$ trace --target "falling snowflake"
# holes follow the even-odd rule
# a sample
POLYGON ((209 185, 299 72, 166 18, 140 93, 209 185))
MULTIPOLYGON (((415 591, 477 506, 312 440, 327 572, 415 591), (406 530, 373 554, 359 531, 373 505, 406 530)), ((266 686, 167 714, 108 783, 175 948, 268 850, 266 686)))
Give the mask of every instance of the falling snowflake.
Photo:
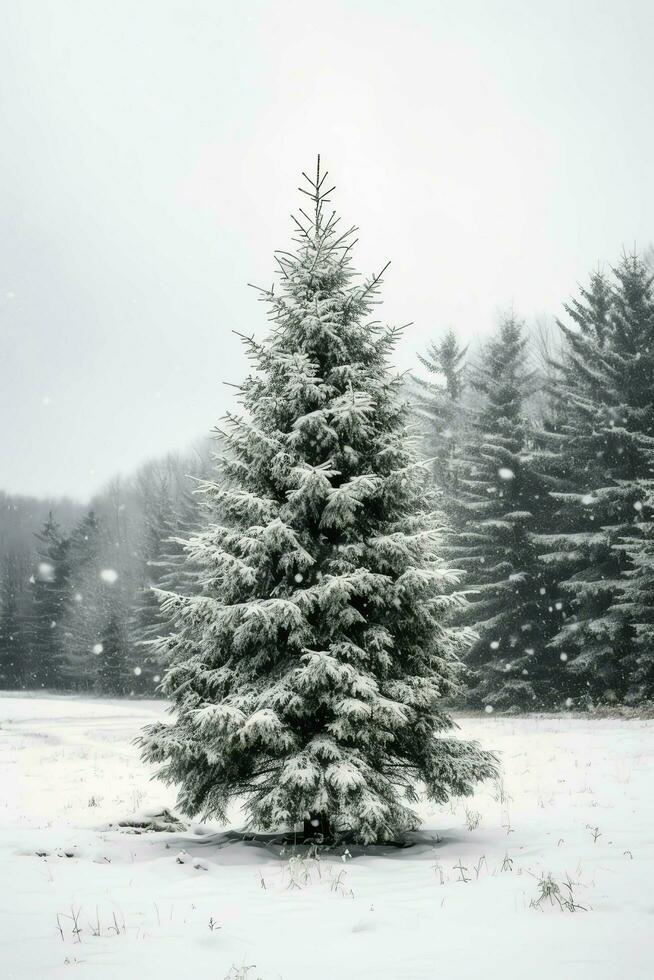
POLYGON ((560 655, 560 660, 564 662, 568 660, 568 656, 567 653, 563 652, 560 655))
POLYGON ((140 676, 142 672, 142 671, 141 667, 138 667, 138 666, 134 668, 133 672, 135 676, 140 676))
POLYGON ((158 683, 160 680, 160 676, 159 674, 155 674, 153 678, 154 683, 158 683))
POLYGON ((494 709, 493 709, 492 705, 486 705, 484 711, 489 714, 493 712, 494 709))
POLYGON ((597 502, 597 498, 596 498, 591 494, 586 494, 581 498, 581 502, 585 505, 591 505, 597 502))
POLYGON ((572 706, 573 702, 572 698, 568 697, 567 699, 566 697, 565 703, 566 707, 570 708, 572 706))
POLYGON ((55 570, 53 565, 48 562, 41 562, 38 566, 38 576, 41 581, 48 582, 54 581, 55 575, 55 570))
POLYGON ((639 512, 642 511, 643 507, 643 503, 640 501, 636 501, 633 505, 634 509, 639 512))
POLYGON ((295 574, 294 579, 296 583, 301 583, 303 580, 303 575, 299 572, 295 574))
POLYGON ((97 655, 101 654, 103 652, 104 648, 102 643, 97 643, 92 647, 92 652, 97 655))
POLYGON ((515 474, 513 470, 507 467, 500 467, 498 470, 498 475, 502 480, 509 481, 515 479, 515 474))
POLYGON ((499 641, 495 640, 490 642, 490 647, 493 651, 498 649, 500 644, 499 641))
POLYGON ((109 584, 113 584, 117 581, 118 577, 118 573, 113 569, 110 568, 101 570, 100 574, 100 578, 105 582, 109 584))

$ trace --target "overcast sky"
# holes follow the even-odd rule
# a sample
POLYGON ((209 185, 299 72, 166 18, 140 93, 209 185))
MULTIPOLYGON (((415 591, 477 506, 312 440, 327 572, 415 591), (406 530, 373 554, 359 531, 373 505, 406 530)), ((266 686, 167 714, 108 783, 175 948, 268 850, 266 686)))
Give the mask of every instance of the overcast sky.
POLYGON ((287 247, 299 175, 320 154, 339 188, 334 200, 345 220, 360 225, 357 267, 370 273, 392 259, 385 287, 385 316, 392 322, 414 320, 397 353, 399 367, 411 367, 429 339, 451 325, 467 337, 483 335, 509 303, 528 318, 560 312, 562 302, 598 263, 615 261, 623 247, 646 247, 654 237, 653 188, 654 6, 650 1, 355 0, 325 3, 246 0, 5 0, 0 17, 0 489, 86 498, 116 472, 128 473, 143 459, 186 445, 214 426, 233 394, 221 381, 238 382, 245 370, 244 357, 233 331, 265 331, 264 311, 245 282, 271 283, 274 247, 287 247))

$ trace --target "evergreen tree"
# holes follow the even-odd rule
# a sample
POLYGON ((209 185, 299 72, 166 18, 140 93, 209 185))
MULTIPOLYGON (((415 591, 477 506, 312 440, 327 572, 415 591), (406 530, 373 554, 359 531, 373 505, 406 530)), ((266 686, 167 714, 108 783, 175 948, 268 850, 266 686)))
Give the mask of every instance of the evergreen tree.
POLYGON ((479 636, 466 657, 469 668, 469 699, 474 706, 534 708, 552 701, 552 655, 545 652, 545 642, 554 629, 552 620, 560 615, 550 596, 550 584, 539 561, 534 536, 546 518, 548 484, 536 465, 525 408, 533 377, 527 365, 527 346, 522 323, 512 314, 501 321, 497 334, 487 343, 471 383, 483 399, 482 408, 471 421, 466 441, 459 447, 451 466, 455 478, 445 502, 450 525, 445 552, 452 566, 464 570, 471 603, 457 614, 457 621, 472 626, 479 636))
POLYGON ((144 584, 140 600, 136 606, 134 628, 137 639, 135 650, 141 669, 141 687, 151 689, 155 680, 162 672, 162 665, 158 658, 158 639, 170 632, 171 627, 157 598, 160 591, 173 591, 187 594, 197 590, 188 565, 184 543, 197 523, 198 507, 195 497, 185 488, 175 495, 166 478, 157 482, 154 493, 149 500, 145 520, 143 548, 144 584))
POLYGON ((62 672, 68 687, 89 691, 95 687, 97 660, 92 650, 99 641, 104 624, 105 612, 103 606, 103 584, 101 578, 101 555, 100 524, 92 510, 80 520, 70 536, 68 558, 70 573, 70 597, 64 622, 65 648, 65 660, 62 672))
POLYGON ((111 611, 102 634, 102 640, 96 647, 97 660, 96 687, 99 693, 106 695, 123 696, 129 692, 131 683, 130 670, 128 662, 128 644, 125 630, 121 616, 115 611, 111 611))
MULTIPOLYGON (((642 536, 638 539, 628 538, 626 542, 626 552, 631 566, 624 574, 624 582, 613 607, 614 612, 619 614, 629 623, 631 644, 623 665, 629 676, 629 685, 625 700, 635 703, 654 700, 654 522, 651 518, 637 523, 637 531, 642 536)), ((654 512, 654 481, 647 481, 642 487, 642 499, 635 502, 636 509, 641 514, 646 504, 649 512, 654 512)))
POLYGON ((63 535, 51 512, 41 532, 37 537, 39 545, 36 573, 33 577, 33 600, 34 616, 31 665, 32 671, 31 686, 39 688, 55 688, 63 686, 63 681, 66 647, 65 618, 70 599, 69 539, 63 535))
POLYGON ((0 568, 0 688, 13 690, 25 688, 29 675, 29 649, 24 602, 25 581, 27 577, 24 565, 16 554, 9 554, 4 559, 0 568))
POLYGON ((364 843, 393 837, 418 824, 412 808, 420 782, 434 801, 472 792, 474 782, 496 773, 494 756, 447 734, 452 725, 440 701, 455 689, 461 632, 444 626, 443 617, 453 600, 442 594, 447 574, 436 554, 435 521, 426 475, 405 444, 406 407, 397 399, 401 382, 386 366, 399 332, 370 321, 382 274, 357 285, 350 263, 352 232, 339 233, 335 213, 326 214, 325 178, 319 170, 308 183, 314 216, 298 219, 297 251, 279 254, 281 291, 261 291, 275 325, 266 340, 244 339, 255 369, 241 388, 244 416, 228 415, 222 471, 227 483, 204 483, 209 510, 206 527, 188 541, 188 552, 201 568, 202 595, 165 594, 163 608, 173 617, 174 631, 161 641, 161 653, 174 661, 162 685, 176 707, 174 722, 151 725, 142 736, 145 758, 162 764, 161 778, 180 785, 179 804, 184 812, 223 816, 229 800, 244 796, 251 823, 267 829, 305 821, 305 831, 349 833, 364 843))
POLYGON ((420 362, 435 379, 415 377, 418 388, 416 401, 423 424, 425 436, 425 452, 432 461, 435 481, 439 488, 451 487, 452 475, 452 459, 462 438, 465 416, 462 400, 465 385, 464 374, 467 349, 460 346, 454 332, 450 329, 439 343, 431 342, 425 356, 418 355, 420 362))
MULTIPOLYGON (((559 324, 565 340, 565 356, 557 366, 558 423, 549 441, 552 472, 568 481, 571 490, 552 494, 558 505, 554 520, 556 531, 542 537, 543 560, 556 575, 561 590, 568 598, 570 614, 550 645, 566 665, 568 694, 571 698, 612 701, 638 698, 642 693, 642 679, 635 639, 647 625, 641 622, 637 631, 622 597, 626 581, 632 582, 630 555, 640 551, 639 541, 654 512, 642 487, 654 474, 654 300, 651 276, 638 256, 625 256, 611 281, 599 273, 592 277, 590 288, 566 308, 574 325, 559 324)), ((642 606, 632 614, 640 621, 644 612, 642 606)))
POLYGON ((156 637, 160 632, 162 624, 162 613, 154 591, 159 584, 165 568, 164 555, 168 542, 176 532, 174 511, 166 479, 161 479, 156 486, 153 499, 148 500, 144 523, 143 561, 144 567, 144 584, 142 598, 136 610, 137 631, 146 641, 156 637))
POLYGON ((439 343, 432 342, 428 347, 426 356, 419 355, 419 360, 428 371, 441 379, 439 387, 448 397, 453 402, 457 402, 463 394, 464 386, 465 358, 468 348, 461 348, 454 331, 449 329, 439 343))

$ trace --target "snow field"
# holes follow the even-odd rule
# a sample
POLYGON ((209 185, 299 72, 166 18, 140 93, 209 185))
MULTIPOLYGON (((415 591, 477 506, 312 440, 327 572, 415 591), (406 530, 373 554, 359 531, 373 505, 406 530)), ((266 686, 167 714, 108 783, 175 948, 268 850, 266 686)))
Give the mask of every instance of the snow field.
POLYGON ((654 752, 654 722, 612 719, 467 717, 459 719, 462 734, 502 753, 503 781, 483 785, 475 797, 441 806, 423 805, 424 831, 410 850, 350 848, 351 855, 325 854, 318 861, 289 851, 281 857, 260 845, 224 842, 218 825, 190 826, 188 831, 136 834, 107 827, 174 804, 174 792, 153 781, 131 741, 145 723, 166 714, 162 702, 4 696, 0 705, 0 977, 15 980, 77 976, 95 978, 187 977, 276 980, 374 978, 378 980, 491 977, 509 980, 651 978, 654 924, 651 880, 654 852, 652 763, 654 752))

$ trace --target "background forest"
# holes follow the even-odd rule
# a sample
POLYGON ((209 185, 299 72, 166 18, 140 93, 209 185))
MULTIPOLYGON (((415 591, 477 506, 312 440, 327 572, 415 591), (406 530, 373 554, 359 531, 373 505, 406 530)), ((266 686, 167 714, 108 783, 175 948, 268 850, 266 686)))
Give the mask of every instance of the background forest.
MULTIPOLYGON (((406 376, 404 395, 413 403, 417 438, 436 487, 442 528, 441 552, 458 575, 454 620, 474 630, 458 703, 485 711, 590 708, 603 704, 641 705, 653 699, 654 677, 654 300, 650 261, 628 253, 609 272, 593 274, 552 325, 529 327, 511 310, 475 348, 462 346, 453 330, 435 336, 412 375, 406 376)), ((69 500, 51 501, 0 494, 0 687, 12 690, 42 689, 153 696, 163 670, 149 643, 167 630, 152 587, 182 592, 195 586, 182 541, 197 524, 202 501, 194 486, 212 468, 210 444, 202 443, 187 455, 172 455, 145 465, 130 479, 116 479, 85 507, 69 500)))

